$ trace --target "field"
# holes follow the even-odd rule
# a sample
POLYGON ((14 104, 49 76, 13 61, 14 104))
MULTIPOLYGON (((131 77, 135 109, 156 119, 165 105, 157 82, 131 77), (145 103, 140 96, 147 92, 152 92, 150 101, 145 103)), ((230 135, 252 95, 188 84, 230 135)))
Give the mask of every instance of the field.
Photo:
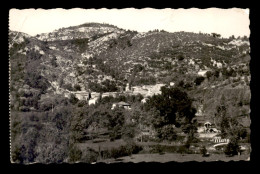
POLYGON ((78 143, 78 147, 81 149, 88 148, 90 148, 96 151, 98 151, 100 147, 100 150, 104 150, 108 149, 117 148, 123 145, 126 145, 126 142, 125 142, 121 139, 118 140, 117 140, 110 142, 112 141, 96 142, 96 143, 91 140, 87 141, 84 143, 78 143))
POLYGON ((158 162, 162 163, 174 161, 175 162, 181 162, 196 161, 200 162, 207 161, 205 162, 214 161, 245 161, 249 159, 250 155, 247 155, 243 154, 239 156, 238 155, 231 157, 227 157, 223 154, 212 154, 208 157, 202 157, 202 155, 200 154, 184 154, 170 153, 160 154, 156 153, 154 154, 137 154, 129 156, 119 158, 115 159, 108 159, 97 161, 98 162, 110 163, 123 162, 131 162, 135 163, 144 162, 158 162))

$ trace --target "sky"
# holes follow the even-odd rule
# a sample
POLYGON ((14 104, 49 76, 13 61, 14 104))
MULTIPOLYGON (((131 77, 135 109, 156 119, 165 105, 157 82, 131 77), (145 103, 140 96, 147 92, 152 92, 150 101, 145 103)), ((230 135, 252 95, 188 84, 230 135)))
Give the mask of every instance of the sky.
POLYGON ((150 8, 140 9, 129 8, 125 9, 82 9, 77 8, 69 10, 59 9, 52 9, 48 10, 40 9, 11 9, 9 12, 9 30, 24 32, 34 37, 36 34, 52 32, 57 29, 64 27, 74 26, 89 22, 108 23, 124 29, 135 30, 139 32, 145 32, 156 29, 163 30, 170 32, 175 32, 180 31, 210 33, 214 32, 219 34, 223 37, 228 37, 232 35, 236 36, 243 36, 245 35, 249 37, 250 33, 249 24, 250 26, 249 13, 249 9, 237 9, 239 8, 225 9, 212 8, 206 9, 198 9, 194 8, 188 9, 172 9, 168 8, 164 9, 154 9, 150 8))

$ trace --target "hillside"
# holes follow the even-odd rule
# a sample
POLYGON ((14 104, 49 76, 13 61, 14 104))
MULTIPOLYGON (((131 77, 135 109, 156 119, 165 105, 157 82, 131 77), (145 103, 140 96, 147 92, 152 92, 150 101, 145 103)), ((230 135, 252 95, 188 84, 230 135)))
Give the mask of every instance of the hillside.
MULTIPOLYGON (((142 89, 150 92, 155 89, 156 85, 164 84, 169 86, 173 84, 188 94, 192 102, 192 106, 208 120, 216 123, 216 107, 220 105, 224 95, 228 118, 234 118, 248 129, 250 125, 250 104, 251 94, 249 85, 251 77, 249 65, 250 61, 250 46, 248 37, 238 38, 223 38, 215 34, 180 32, 172 33, 156 30, 143 33, 122 29, 112 25, 95 23, 87 23, 82 25, 59 29, 49 33, 38 34, 34 37, 24 33, 9 31, 9 50, 11 70, 10 77, 11 108, 13 113, 12 117, 19 122, 21 114, 29 115, 38 112, 49 113, 41 118, 45 124, 44 130, 56 125, 62 136, 67 137, 68 130, 59 126, 68 128, 64 120, 69 119, 70 108, 76 107, 83 108, 83 113, 99 115, 91 120, 88 116, 81 118, 84 123, 98 124, 100 128, 107 124, 102 122, 99 116, 106 113, 99 113, 98 108, 109 110, 112 101, 122 100, 130 103, 136 108, 144 109, 140 105, 141 99, 148 98, 144 95, 132 97, 131 89, 142 89), (88 106, 87 102, 80 99, 88 92, 99 101, 99 96, 105 95, 110 96, 115 94, 118 98, 105 100, 94 106, 88 106), (65 119, 59 122, 49 117, 57 112, 66 112, 65 116, 56 115, 54 119, 65 119), (63 111, 62 107, 68 107, 68 110, 63 111)), ((139 110, 133 109, 130 115, 139 110)), ((35 118, 30 116, 31 122, 35 118)))

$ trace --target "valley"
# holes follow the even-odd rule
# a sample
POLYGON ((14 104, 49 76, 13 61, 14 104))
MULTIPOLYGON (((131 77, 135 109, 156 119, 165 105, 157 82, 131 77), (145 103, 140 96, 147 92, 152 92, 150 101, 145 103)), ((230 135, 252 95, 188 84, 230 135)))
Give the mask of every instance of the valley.
POLYGON ((118 159, 135 162, 168 159, 173 160, 179 158, 183 161, 193 160, 198 161, 233 160, 246 160, 250 155, 250 101, 251 97, 250 86, 251 77, 250 72, 250 45, 248 36, 223 38, 215 33, 169 32, 162 30, 155 30, 147 32, 140 32, 122 29, 110 24, 92 23, 87 23, 81 25, 58 29, 52 32, 30 36, 24 33, 9 30, 10 83, 11 135, 12 146, 11 155, 14 162, 21 163, 44 162, 42 163, 83 162, 89 163, 98 162, 114 162, 118 159), (216 139, 229 139, 225 146, 218 149, 214 147, 216 139))

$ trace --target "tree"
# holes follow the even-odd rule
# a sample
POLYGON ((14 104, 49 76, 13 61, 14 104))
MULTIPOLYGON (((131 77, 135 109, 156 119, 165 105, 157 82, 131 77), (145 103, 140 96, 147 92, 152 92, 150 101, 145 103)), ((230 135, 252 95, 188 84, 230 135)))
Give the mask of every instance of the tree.
POLYGON ((205 146, 202 146, 200 150, 200 152, 204 158, 205 157, 207 156, 207 150, 205 146))
POLYGON ((111 130, 110 137, 111 141, 112 140, 116 139, 121 138, 123 125, 124 125, 125 121, 123 110, 120 108, 115 108, 112 113, 107 115, 108 119, 108 129, 111 130))
POLYGON ((57 61, 57 60, 56 56, 52 56, 54 57, 51 59, 51 65, 55 67, 57 67, 58 66, 57 61))
POLYGON ((229 156, 233 156, 238 154, 240 151, 240 147, 239 147, 237 139, 233 138, 232 138, 224 150, 224 153, 229 156))
POLYGON ((86 123, 83 118, 84 116, 84 114, 82 110, 80 109, 76 109, 72 115, 70 121, 70 142, 71 140, 70 144, 72 144, 80 142, 84 136, 84 132, 83 130, 85 129, 86 125, 86 123))
POLYGON ((81 86, 77 84, 75 85, 74 86, 75 91, 80 91, 81 90, 81 86))
POLYGON ((219 70, 215 70, 214 75, 217 79, 220 75, 220 71, 219 70))
POLYGON ((25 79, 26 85, 27 83, 30 87, 40 89, 41 91, 41 93, 45 93, 47 90, 47 89, 50 85, 47 79, 40 74, 40 72, 36 72, 38 71, 36 69, 30 70, 27 69, 27 71, 25 75, 25 79))
POLYGON ((198 86, 206 79, 202 76, 200 76, 196 78, 195 81, 194 81, 197 86, 198 86))
POLYGON ((212 78, 213 73, 211 71, 207 71, 206 74, 206 76, 209 80, 211 76, 212 78))
POLYGON ((70 91, 73 91, 73 88, 71 84, 69 83, 67 84, 66 85, 65 83, 64 88, 70 91))
POLYGON ((79 101, 78 98, 76 98, 74 94, 71 94, 70 97, 69 102, 74 105, 79 101))
POLYGON ((183 59, 185 58, 183 54, 179 54, 181 55, 177 55, 179 56, 177 57, 179 61, 185 60, 183 59))
POLYGON ((220 127, 221 135, 222 137, 226 137, 228 133, 229 123, 229 121, 227 115, 227 110, 225 100, 226 100, 224 95, 222 95, 220 100, 220 104, 216 107, 215 120, 215 124, 216 124, 220 127))
POLYGON ((157 131, 158 135, 159 138, 165 140, 171 141, 176 140, 177 136, 176 132, 174 128, 174 125, 169 125, 171 124, 167 125, 166 125, 161 128, 157 131))
POLYGON ((132 46, 132 44, 130 40, 127 40, 127 45, 128 47, 132 46))
POLYGON ((226 109, 227 104, 226 99, 224 95, 222 95, 220 102, 220 103, 216 108, 215 119, 215 123, 219 128, 220 126, 221 136, 224 137, 228 137, 238 139, 242 139, 246 137, 246 130, 242 128, 244 127, 237 121, 236 115, 232 117, 227 115, 227 107, 226 109))
POLYGON ((156 117, 156 124, 153 125, 156 127, 162 127, 169 124, 173 124, 177 127, 180 127, 188 124, 192 124, 191 120, 195 117, 196 109, 192 107, 192 100, 189 98, 187 93, 175 87, 165 87, 165 86, 161 88, 162 94, 151 96, 145 105, 146 110, 151 110, 149 109, 154 108, 160 112, 159 117, 156 117))
POLYGON ((69 162, 75 162, 80 161, 82 156, 82 152, 79 148, 74 145, 70 147, 69 152, 69 162))
POLYGON ((221 35, 216 33, 212 33, 212 36, 216 38, 222 37, 221 36, 221 35))

